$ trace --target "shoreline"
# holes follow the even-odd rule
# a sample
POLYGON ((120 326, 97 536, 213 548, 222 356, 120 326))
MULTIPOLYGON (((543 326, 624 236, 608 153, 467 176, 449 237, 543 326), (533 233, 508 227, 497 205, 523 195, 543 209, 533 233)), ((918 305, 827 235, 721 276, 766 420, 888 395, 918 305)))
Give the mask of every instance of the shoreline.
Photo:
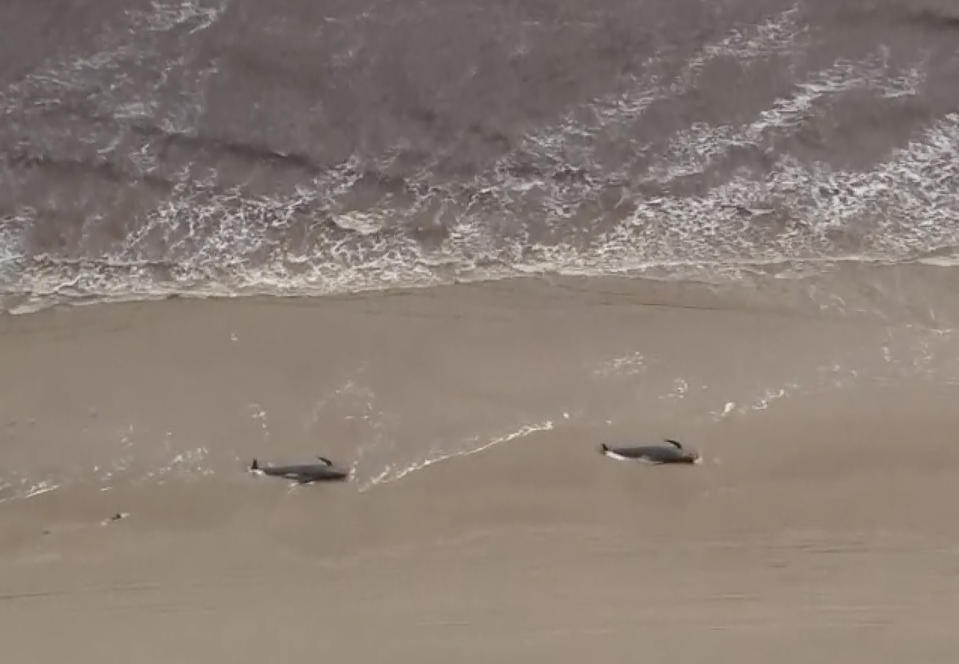
MULTIPOLYGON (((471 293, 495 290, 537 292, 545 296, 569 290, 588 295, 604 292, 608 287, 614 294, 641 293, 663 296, 665 306, 685 306, 681 300, 690 299, 690 303, 729 304, 736 301, 749 307, 780 308, 779 296, 788 295, 787 306, 822 314, 841 313, 852 316, 857 311, 854 307, 844 311, 825 307, 801 287, 805 284, 844 295, 851 284, 877 287, 898 299, 919 295, 926 289, 944 297, 939 291, 954 287, 959 265, 917 259, 906 262, 828 258, 811 260, 829 267, 816 273, 788 272, 786 277, 760 269, 740 275, 711 280, 708 274, 658 275, 654 271, 590 274, 538 272, 410 285, 387 286, 356 291, 291 293, 251 292, 246 293, 202 292, 145 293, 119 298, 92 296, 57 302, 24 312, 0 311, 0 319, 42 316, 51 311, 145 305, 167 302, 204 302, 220 306, 232 303, 266 306, 320 307, 358 300, 386 301, 395 298, 455 292, 471 293)), ((7 293, 0 297, 31 297, 7 293)))

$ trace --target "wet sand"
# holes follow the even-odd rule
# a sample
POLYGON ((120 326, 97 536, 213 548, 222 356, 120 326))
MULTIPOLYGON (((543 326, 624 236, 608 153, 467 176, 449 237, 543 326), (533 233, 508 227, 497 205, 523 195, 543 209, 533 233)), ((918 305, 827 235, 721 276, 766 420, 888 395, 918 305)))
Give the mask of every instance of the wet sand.
POLYGON ((60 489, 0 504, 0 642, 9 661, 261 662, 320 657, 373 662, 652 660, 778 662, 954 661, 959 593, 959 448, 955 444, 958 387, 946 380, 884 373, 825 389, 803 365, 842 357, 860 377, 867 371, 871 340, 891 337, 871 322, 716 305, 701 293, 670 294, 671 306, 637 304, 637 291, 577 293, 578 310, 549 287, 524 291, 505 306, 502 287, 322 302, 165 302, 53 311, 2 322, 4 464, 64 479, 60 489), (353 464, 359 480, 374 477, 389 459, 404 464, 462 450, 468 432, 484 432, 477 444, 542 418, 552 427, 359 489, 355 483, 296 488, 242 472, 252 453, 283 459, 316 451, 353 464), (705 456, 695 467, 649 467, 611 461, 596 453, 599 442, 636 436, 646 440, 676 433, 705 456), (784 375, 809 388, 739 412, 752 394, 766 395, 784 375), (106 489, 92 467, 127 449, 131 460, 106 489), (348 375, 369 390, 364 404, 332 400, 348 375), (159 472, 169 458, 203 444, 203 460, 159 472), (594 377, 632 352, 644 357, 613 376, 594 377), (342 418, 369 410, 379 428, 342 418), (252 417, 246 407, 255 398, 268 416, 252 417), (115 436, 133 422, 133 444, 115 436), (129 518, 100 524, 114 512, 129 512, 129 518))

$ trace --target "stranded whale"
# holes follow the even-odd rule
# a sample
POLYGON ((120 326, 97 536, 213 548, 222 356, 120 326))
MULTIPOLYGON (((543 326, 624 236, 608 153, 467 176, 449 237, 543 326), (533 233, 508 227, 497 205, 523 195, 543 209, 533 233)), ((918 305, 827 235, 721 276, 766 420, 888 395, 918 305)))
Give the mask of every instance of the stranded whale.
POLYGON ((701 457, 694 451, 685 449, 677 440, 666 439, 664 445, 655 445, 624 447, 612 447, 602 444, 599 451, 607 457, 620 460, 632 459, 654 464, 677 463, 697 463, 701 457))
POLYGON ((346 480, 350 472, 336 468, 332 462, 324 457, 318 457, 319 463, 274 466, 270 465, 261 466, 255 457, 249 468, 250 472, 257 474, 284 478, 305 484, 321 481, 346 480))

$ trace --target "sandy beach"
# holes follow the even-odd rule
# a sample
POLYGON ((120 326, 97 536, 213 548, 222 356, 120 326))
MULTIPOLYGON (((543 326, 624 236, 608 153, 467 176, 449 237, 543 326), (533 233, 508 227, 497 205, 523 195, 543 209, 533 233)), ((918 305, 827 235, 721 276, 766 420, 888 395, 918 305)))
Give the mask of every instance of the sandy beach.
MULTIPOLYGON (((567 283, 514 282, 320 301, 171 301, 58 309, 4 320, 1 347, 4 466, 58 487, 31 497, 9 472, 0 515, 0 635, 9 661, 259 662, 321 656, 359 662, 608 661, 953 661, 958 643, 954 628, 959 602, 957 384, 925 373, 889 373, 871 339, 898 339, 887 326, 849 316, 818 316, 731 305, 713 289, 574 280, 567 283), (244 472, 250 457, 286 461, 323 453, 354 469, 351 483, 297 487, 244 472), (702 452, 704 463, 691 467, 654 467, 615 462, 596 453, 600 441, 659 440, 673 434, 702 452), (824 380, 812 359, 845 361, 824 380)), ((953 342, 939 334, 935 368, 947 370, 953 342)))

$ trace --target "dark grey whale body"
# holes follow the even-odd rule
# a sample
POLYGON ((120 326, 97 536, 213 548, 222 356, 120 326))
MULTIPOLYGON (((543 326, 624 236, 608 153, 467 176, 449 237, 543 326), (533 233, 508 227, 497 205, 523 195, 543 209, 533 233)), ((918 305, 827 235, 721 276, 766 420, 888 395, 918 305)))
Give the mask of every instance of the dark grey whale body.
POLYGON ((273 466, 260 466, 258 460, 254 458, 249 468, 250 472, 269 476, 280 477, 305 484, 321 481, 331 481, 344 480, 348 478, 349 472, 336 468, 330 460, 323 457, 318 457, 320 463, 273 466))
POLYGON ((599 451, 607 457, 621 460, 632 459, 655 464, 678 463, 697 463, 701 457, 694 451, 685 449, 677 440, 666 439, 664 445, 629 446, 625 447, 612 447, 602 444, 599 451))

